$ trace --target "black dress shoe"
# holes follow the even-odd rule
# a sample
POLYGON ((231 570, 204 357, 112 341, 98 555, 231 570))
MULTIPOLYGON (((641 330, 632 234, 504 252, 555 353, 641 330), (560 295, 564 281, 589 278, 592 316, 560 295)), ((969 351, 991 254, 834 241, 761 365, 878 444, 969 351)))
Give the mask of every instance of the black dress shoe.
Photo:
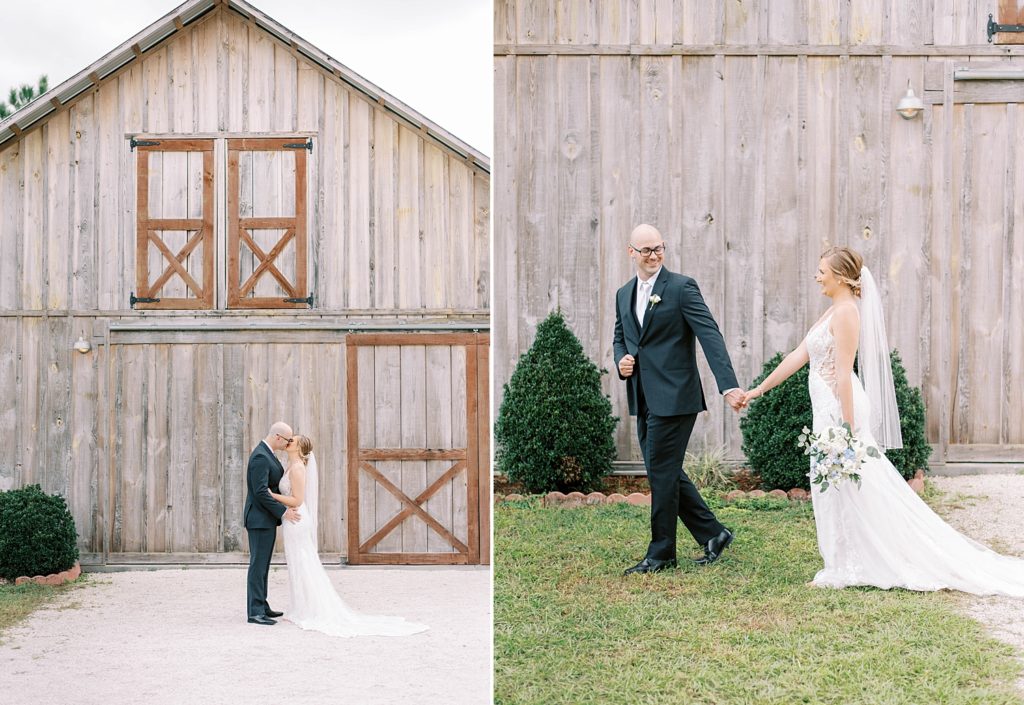
POLYGON ((668 568, 675 567, 677 563, 676 559, 659 560, 657 559, 645 558, 634 566, 625 570, 623 575, 653 573, 661 571, 668 568))
POLYGON ((274 625, 278 622, 268 617, 263 615, 257 615, 248 617, 248 623, 253 623, 263 625, 274 625))
POLYGON ((279 611, 275 611, 267 608, 265 612, 265 616, 271 618, 277 618, 282 617, 284 613, 279 611))
POLYGON ((724 550, 732 543, 734 536, 728 529, 724 529, 721 533, 710 540, 704 548, 704 556, 693 560, 697 565, 708 565, 716 561, 724 550))

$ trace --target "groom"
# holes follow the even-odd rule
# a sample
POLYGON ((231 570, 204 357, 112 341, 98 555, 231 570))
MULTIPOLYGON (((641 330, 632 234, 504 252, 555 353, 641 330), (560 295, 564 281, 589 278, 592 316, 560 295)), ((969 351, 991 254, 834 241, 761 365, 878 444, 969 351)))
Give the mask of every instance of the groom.
POLYGON ((277 622, 271 618, 283 616, 282 612, 272 610, 267 603, 267 589, 269 568, 276 538, 276 527, 280 525, 282 518, 294 522, 300 521, 298 512, 271 498, 270 491, 279 492, 279 483, 284 473, 283 467, 276 457, 275 452, 283 450, 292 437, 292 428, 283 422, 275 422, 266 436, 251 453, 247 468, 247 493, 244 508, 244 522, 248 535, 250 555, 247 583, 247 606, 248 622, 263 625, 273 625, 277 622))
POLYGON ((742 408, 743 394, 737 382, 721 333, 692 278, 666 270, 663 266, 665 244, 659 231, 651 225, 639 225, 632 231, 627 249, 638 274, 617 291, 613 350, 619 377, 626 381, 630 415, 637 415, 637 431, 651 490, 651 540, 645 558, 624 574, 656 572, 676 565, 676 520, 678 516, 705 552, 696 562, 700 564, 713 563, 733 540, 733 534, 718 521, 682 468, 687 445, 698 413, 707 409, 695 357, 695 338, 699 341, 719 388, 735 412, 742 408))

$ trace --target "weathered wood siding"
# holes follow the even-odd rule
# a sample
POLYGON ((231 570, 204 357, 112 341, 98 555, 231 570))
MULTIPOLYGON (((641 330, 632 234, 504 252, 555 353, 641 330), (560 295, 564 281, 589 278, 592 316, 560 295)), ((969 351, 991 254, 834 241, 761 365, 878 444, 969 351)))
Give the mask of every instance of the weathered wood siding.
MULTIPOLYGON (((13 442, 0 459, 0 490, 35 482, 68 498, 85 552, 176 553, 236 552, 246 549, 241 520, 244 462, 270 422, 280 417, 311 433, 325 459, 321 546, 324 552, 345 552, 344 333, 355 329, 487 328, 489 291, 489 173, 359 91, 224 4, 120 69, 0 150, 0 420, 13 442), (290 135, 314 143, 306 167, 307 282, 316 304, 312 310, 227 311, 228 139, 290 135), (154 217, 194 218, 213 209, 215 309, 204 311, 131 311, 128 298, 136 289, 137 154, 128 144, 131 137, 154 140, 194 136, 214 141, 213 199, 202 197, 202 160, 182 154, 155 155, 146 194, 154 217), (85 356, 71 350, 80 335, 94 346, 85 356)), ((294 182, 295 161, 247 153, 241 163, 243 216, 298 213, 281 184, 294 182)), ((293 245, 278 264, 289 279, 295 272, 293 245)), ((201 248, 184 262, 186 270, 199 271, 201 248)), ((172 276, 166 296, 184 295, 180 280, 172 276)), ((168 261, 157 253, 150 261, 158 276, 168 261)), ((184 242, 183 231, 172 237, 174 251, 184 242)), ((241 263, 243 275, 255 266, 251 257, 241 263)))
MULTIPOLYGON (((124 311, 135 287, 136 154, 127 139, 200 135, 217 140, 217 272, 225 272, 226 187, 225 138, 258 134, 312 136, 315 145, 309 157, 308 192, 311 286, 318 308, 329 310, 477 312, 488 308, 488 247, 489 175, 432 140, 232 11, 217 11, 128 66, 0 152, 0 250, 6 253, 0 274, 0 311, 124 311)), ((201 160, 175 155, 153 155, 149 194, 154 216, 193 217, 201 199, 188 197, 201 186, 201 160), (174 189, 161 189, 165 179, 174 189)), ((272 153, 243 161, 242 207, 262 215, 275 213, 282 195, 272 153)), ((223 309, 223 281, 217 291, 223 309)))
MULTIPOLYGON (((850 245, 862 252, 883 288, 890 342, 902 355, 911 384, 924 387, 930 441, 939 447, 933 461, 1024 461, 1024 335, 1019 320, 1024 232, 1021 209, 1019 88, 1005 91, 1002 101, 976 96, 976 103, 951 79, 954 66, 990 62, 1024 68, 1024 47, 988 45, 984 28, 991 3, 866 0, 847 2, 692 0, 563 0, 495 0, 495 383, 497 397, 542 317, 559 306, 592 359, 611 370, 615 290, 633 274, 625 243, 634 224, 652 222, 666 235, 666 267, 693 275, 721 326, 741 384, 748 384, 774 352, 792 349, 826 305, 813 280, 818 255, 827 244, 850 245), (906 121, 893 112, 908 84, 931 104, 918 119, 906 121)), ((701 358, 702 379, 711 408, 696 427, 691 447, 725 446, 732 459, 742 458, 737 419, 718 398, 713 378, 701 358)), ((622 384, 612 372, 604 381, 621 421, 616 432, 621 461, 640 458, 622 384)))

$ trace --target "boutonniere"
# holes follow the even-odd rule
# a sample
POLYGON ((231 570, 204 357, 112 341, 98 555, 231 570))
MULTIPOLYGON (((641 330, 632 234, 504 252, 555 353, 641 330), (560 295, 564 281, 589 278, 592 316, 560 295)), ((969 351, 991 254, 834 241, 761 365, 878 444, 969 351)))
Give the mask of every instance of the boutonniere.
POLYGON ((648 310, 652 310, 661 300, 661 296, 655 294, 650 297, 648 310))

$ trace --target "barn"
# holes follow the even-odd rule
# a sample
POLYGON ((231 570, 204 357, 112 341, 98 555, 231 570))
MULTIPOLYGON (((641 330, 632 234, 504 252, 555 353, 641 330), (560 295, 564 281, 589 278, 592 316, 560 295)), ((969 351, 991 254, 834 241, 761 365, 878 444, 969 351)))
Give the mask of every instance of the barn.
MULTIPOLYGON (((862 252, 883 289, 890 344, 902 354, 910 383, 923 389, 934 471, 1012 471, 1024 466, 1024 118, 1024 2, 1017 0, 611 0, 607 2, 496 0, 495 9, 495 389, 500 391, 543 317, 558 306, 594 361, 611 370, 615 290, 633 275, 624 246, 633 225, 649 221, 667 237, 666 267, 694 275, 721 326, 741 384, 748 385, 774 353, 793 349, 826 306, 813 281, 819 253, 828 245, 850 245, 862 252), (909 120, 895 111, 909 89, 923 105, 909 120)), ((724 448, 728 459, 743 462, 738 424, 723 402, 714 399, 715 382, 702 358, 698 360, 711 406, 694 431, 690 449, 724 448)), ((613 373, 604 383, 617 415, 618 470, 642 469, 622 386, 613 373)))
POLYGON ((36 483, 66 497, 77 524, 83 565, 233 563, 248 560, 242 516, 245 465, 250 451, 276 419, 313 438, 320 468, 320 545, 324 560, 354 563, 487 563, 488 559, 489 159, 243 0, 189 0, 45 95, 0 122, 0 426, 6 429, 10 449, 0 456, 0 490, 36 483))

